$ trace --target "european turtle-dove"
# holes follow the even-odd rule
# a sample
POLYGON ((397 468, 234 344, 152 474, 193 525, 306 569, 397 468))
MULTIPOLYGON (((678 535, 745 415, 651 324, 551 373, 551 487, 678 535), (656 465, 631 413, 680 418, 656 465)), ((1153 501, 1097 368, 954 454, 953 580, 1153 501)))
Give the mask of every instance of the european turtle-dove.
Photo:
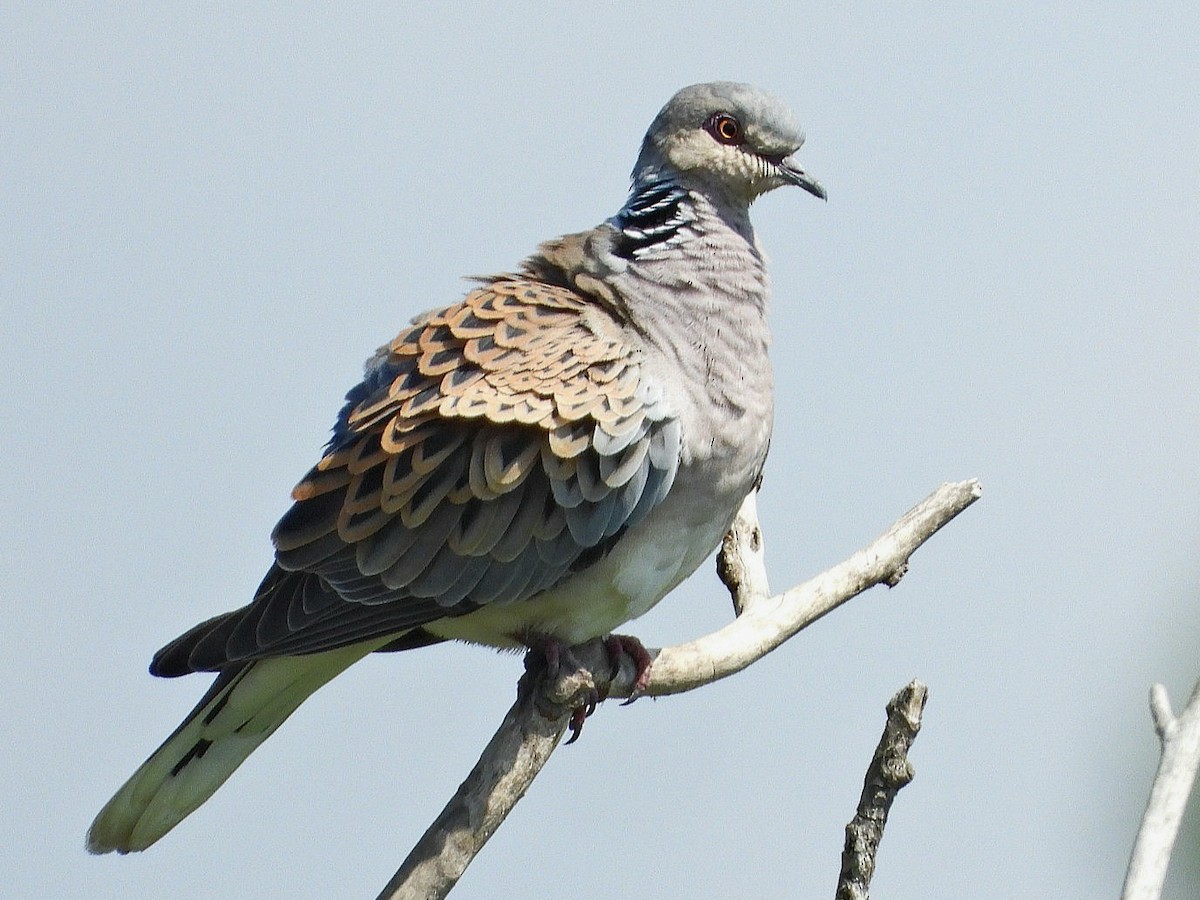
POLYGON ((777 98, 747 85, 722 82, 685 87, 653 120, 633 170, 631 196, 616 215, 589 231, 549 240, 512 273, 489 277, 457 304, 422 315, 367 362, 363 381, 349 392, 323 457, 293 491, 293 505, 274 529, 275 560, 250 604, 196 626, 155 654, 150 672, 165 677, 216 671, 217 679, 190 715, 101 810, 87 837, 92 853, 142 851, 202 804, 311 693, 366 654, 454 639, 507 648, 571 645, 604 636, 649 609, 710 555, 763 469, 772 425, 772 376, 768 358, 768 278, 747 211, 756 196, 788 184, 825 196, 792 156, 804 140, 792 114, 777 98))

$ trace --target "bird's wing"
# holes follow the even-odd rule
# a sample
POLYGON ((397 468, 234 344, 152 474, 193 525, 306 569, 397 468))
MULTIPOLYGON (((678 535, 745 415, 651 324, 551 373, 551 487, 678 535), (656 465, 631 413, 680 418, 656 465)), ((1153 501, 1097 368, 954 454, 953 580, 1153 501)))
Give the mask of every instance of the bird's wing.
POLYGON ((154 664, 159 675, 218 668, 232 661, 322 651, 411 629, 440 618, 531 597, 597 560, 668 492, 679 460, 680 426, 658 383, 645 373, 639 352, 604 308, 569 289, 514 276, 477 288, 458 304, 421 319, 372 357, 363 382, 348 395, 326 454, 292 492, 295 503, 273 531, 277 560, 251 605, 199 626, 160 652, 154 664))

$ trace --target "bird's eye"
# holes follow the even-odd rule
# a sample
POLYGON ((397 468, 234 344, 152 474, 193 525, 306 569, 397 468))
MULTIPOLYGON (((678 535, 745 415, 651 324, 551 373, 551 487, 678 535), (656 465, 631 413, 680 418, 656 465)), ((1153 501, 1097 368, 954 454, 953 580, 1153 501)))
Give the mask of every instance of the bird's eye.
POLYGON ((728 145, 738 145, 744 142, 744 132, 741 122, 735 117, 726 113, 714 113, 707 121, 705 125, 706 129, 718 142, 728 145))

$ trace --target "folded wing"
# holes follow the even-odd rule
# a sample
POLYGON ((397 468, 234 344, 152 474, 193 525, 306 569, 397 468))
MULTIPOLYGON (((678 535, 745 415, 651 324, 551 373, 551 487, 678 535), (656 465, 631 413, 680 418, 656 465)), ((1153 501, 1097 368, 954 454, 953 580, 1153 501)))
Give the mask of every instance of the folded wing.
POLYGON ((273 531, 277 558, 251 605, 197 626, 158 653, 151 669, 162 676, 222 668, 231 662, 324 651, 407 631, 440 618, 530 598, 601 557, 666 494, 677 472, 680 426, 660 387, 642 368, 640 353, 614 318, 568 289, 514 276, 490 282, 459 303, 415 323, 369 361, 363 382, 350 392, 325 455, 292 492, 295 503, 273 531))

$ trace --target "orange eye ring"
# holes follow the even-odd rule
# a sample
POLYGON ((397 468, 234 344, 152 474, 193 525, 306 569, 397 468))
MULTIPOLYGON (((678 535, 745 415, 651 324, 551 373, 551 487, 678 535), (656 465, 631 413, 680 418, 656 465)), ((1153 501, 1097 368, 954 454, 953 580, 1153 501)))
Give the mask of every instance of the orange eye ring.
POLYGON ((745 138, 743 126, 736 117, 727 113, 713 113, 705 123, 706 130, 720 143, 727 145, 739 145, 743 143, 745 138))

